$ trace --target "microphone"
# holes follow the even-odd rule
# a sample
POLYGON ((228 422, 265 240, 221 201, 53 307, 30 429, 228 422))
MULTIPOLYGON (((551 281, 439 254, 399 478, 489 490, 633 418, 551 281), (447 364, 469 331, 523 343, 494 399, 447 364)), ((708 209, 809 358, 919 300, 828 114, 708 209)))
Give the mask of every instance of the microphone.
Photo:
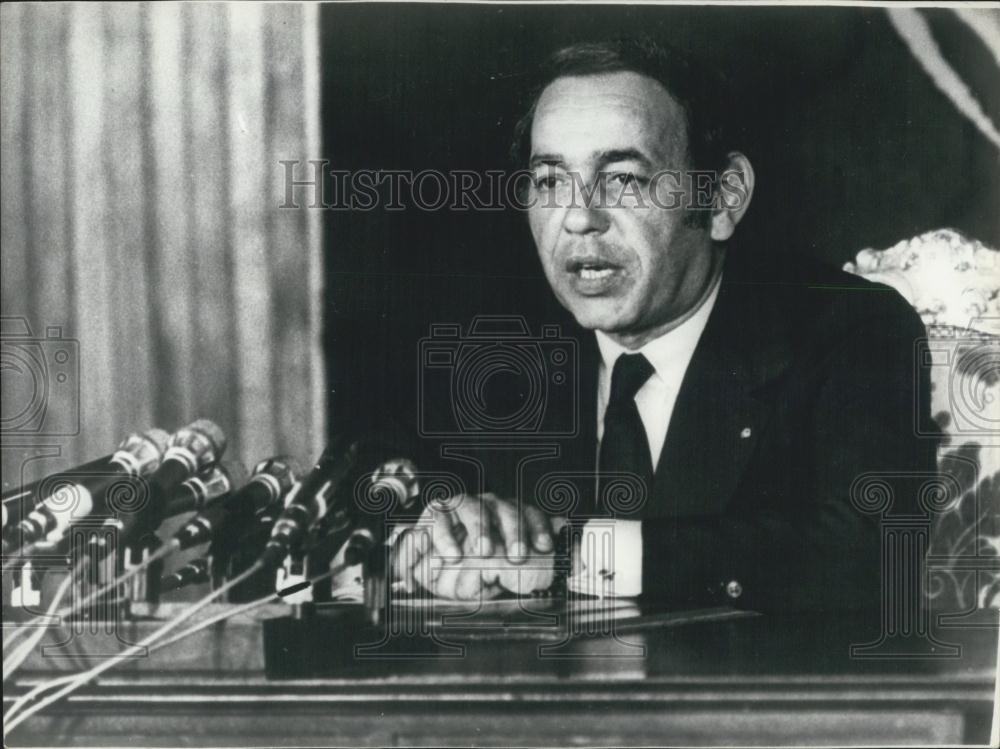
POLYGON ((165 516, 166 505, 174 490, 181 484, 217 462, 225 451, 226 439, 221 429, 212 420, 200 419, 180 429, 171 436, 161 464, 149 477, 151 501, 135 512, 123 513, 117 522, 120 542, 125 542, 143 530, 142 524, 153 530, 165 516))
POLYGON ((334 528, 357 522, 355 506, 386 491, 401 504, 410 503, 417 493, 401 467, 406 466, 415 485, 416 477, 411 462, 401 458, 385 461, 383 456, 396 452, 396 440, 378 435, 351 442, 344 449, 340 440, 325 450, 314 468, 289 494, 284 511, 277 521, 259 561, 267 569, 277 567, 302 539, 310 528, 319 520, 334 528), (366 476, 366 466, 379 466, 366 476))
POLYGON ((7 519, 4 525, 8 523, 15 524, 21 519, 20 507, 35 505, 51 493, 47 488, 54 484, 62 484, 68 481, 78 479, 81 475, 94 474, 104 476, 110 473, 139 473, 127 469, 131 462, 131 456, 122 455, 123 451, 133 452, 137 458, 151 449, 156 451, 157 463, 147 470, 151 471, 155 468, 167 447, 170 435, 162 429, 152 428, 144 432, 129 434, 118 446, 115 452, 87 462, 73 468, 55 473, 4 493, 0 496, 7 519))
MULTIPOLYGON (((131 511, 122 510, 114 517, 106 520, 103 526, 114 528, 117 536, 115 545, 123 546, 153 531, 166 516, 166 508, 174 491, 184 482, 218 461, 226 447, 226 439, 221 429, 210 420, 200 419, 178 430, 170 438, 161 463, 148 479, 148 495, 135 502, 135 509, 131 511)), ((95 533, 88 544, 86 553, 97 559, 103 559, 112 548, 107 541, 107 533, 95 533)))
POLYGON ((214 505, 237 490, 246 480, 246 471, 242 464, 237 461, 223 461, 213 466, 206 471, 184 481, 172 494, 163 511, 163 517, 171 517, 191 511, 202 511, 214 505))
MULTIPOLYGON (((20 517, 16 508, 28 505, 33 506, 39 502, 39 490, 43 482, 61 481, 81 473, 92 473, 108 466, 114 454, 109 454, 82 464, 66 471, 61 471, 51 475, 23 485, 18 489, 11 490, 3 493, 1 498, 4 514, 3 526, 6 526, 8 522, 15 524, 19 521, 20 517)), ((167 446, 164 439, 163 450, 167 446)), ((164 437, 168 435, 164 431, 164 437)))
POLYGON ((149 479, 155 493, 165 496, 180 483, 196 475, 219 460, 225 451, 226 439, 221 429, 212 420, 200 419, 180 429, 171 436, 161 464, 149 479))
MULTIPOLYGON (((180 548, 190 548, 211 537, 211 543, 206 556, 196 560, 160 580, 161 591, 172 591, 190 584, 198 583, 224 576, 232 578, 249 568, 256 559, 256 555, 252 550, 264 546, 277 515, 281 510, 280 501, 274 501, 255 514, 249 514, 245 517, 231 517, 222 534, 220 525, 213 527, 213 533, 180 548)), ((232 499, 232 494, 221 503, 217 503, 204 514, 217 510, 232 499)))
POLYGON ((160 576, 163 564, 162 557, 177 550, 179 545, 174 541, 165 546, 155 532, 160 523, 167 518, 194 510, 201 510, 225 497, 246 479, 246 469, 237 461, 222 461, 212 465, 198 474, 184 481, 151 512, 146 514, 140 525, 133 526, 138 531, 130 535, 127 528, 122 548, 122 558, 125 569, 149 567, 147 573, 140 577, 132 577, 129 596, 133 601, 157 602, 161 593, 160 576))
MULTIPOLYGON (((284 509, 284 502, 280 499, 271 503, 252 517, 227 525, 225 531, 216 533, 209 546, 208 555, 211 560, 213 581, 223 577, 233 578, 255 565, 260 554, 269 538, 274 524, 284 509)), ((251 600, 274 586, 274 574, 263 570, 230 591, 229 598, 231 603, 251 600)))
POLYGON ((317 463, 301 482, 295 485, 287 497, 285 510, 278 518, 258 562, 267 570, 278 567, 311 526, 328 512, 333 495, 341 487, 356 464, 360 450, 360 442, 353 442, 342 448, 342 442, 338 440, 324 450, 317 463))
POLYGON ((224 529, 228 530, 233 527, 241 527, 247 522, 253 520, 255 515, 282 498, 292 487, 301 471, 296 461, 288 456, 277 456, 258 463, 249 482, 210 507, 184 525, 174 536, 182 549, 187 549, 213 539, 224 529))
POLYGON ((178 569, 169 575, 162 577, 158 588, 161 593, 173 591, 191 584, 206 582, 210 579, 210 563, 206 557, 201 557, 178 569))
POLYGON ((35 483, 37 496, 45 496, 27 516, 7 529, 4 539, 5 552, 38 542, 52 534, 58 539, 75 519, 104 511, 107 504, 112 501, 123 478, 129 483, 150 473, 159 465, 167 435, 162 430, 152 429, 145 433, 133 433, 127 436, 113 455, 84 465, 79 472, 69 471, 54 475, 35 483), (99 466, 100 470, 90 475, 83 473, 83 467, 99 466))
POLYGON ((416 468, 410 460, 397 459, 384 462, 369 478, 367 483, 359 486, 358 504, 364 511, 344 555, 345 564, 365 563, 363 603, 366 615, 370 624, 379 625, 382 621, 383 611, 388 603, 388 559, 391 540, 387 540, 387 532, 394 523, 390 520, 391 512, 410 508, 420 497, 420 489, 416 468))
POLYGON ((374 471, 355 486, 355 502, 361 516, 357 525, 383 534, 386 529, 386 517, 393 512, 410 509, 420 497, 420 487, 416 466, 411 460, 403 458, 394 458, 381 463, 374 471))
POLYGON ((376 543, 374 535, 368 528, 360 528, 353 531, 347 541, 343 557, 345 566, 355 566, 364 563, 368 558, 376 543))
MULTIPOLYGON (((243 493, 242 489, 235 494, 229 495, 192 520, 174 536, 174 541, 181 550, 193 547, 208 540, 212 541, 205 557, 191 563, 174 574, 183 573, 180 578, 161 577, 161 585, 169 585, 164 590, 174 590, 187 585, 225 576, 232 578, 249 568, 256 560, 254 549, 262 548, 268 538, 277 516, 283 509, 280 494, 257 511, 250 502, 240 502, 238 495, 243 493), (219 512, 231 505, 235 512, 219 512), (221 521, 217 524, 211 519, 222 514, 221 521), (203 562, 207 570, 202 574, 200 567, 203 562)), ((257 464, 258 473, 250 483, 256 483, 263 468, 277 471, 276 463, 283 459, 273 458, 257 464)), ((255 489, 248 484, 246 488, 255 489)))

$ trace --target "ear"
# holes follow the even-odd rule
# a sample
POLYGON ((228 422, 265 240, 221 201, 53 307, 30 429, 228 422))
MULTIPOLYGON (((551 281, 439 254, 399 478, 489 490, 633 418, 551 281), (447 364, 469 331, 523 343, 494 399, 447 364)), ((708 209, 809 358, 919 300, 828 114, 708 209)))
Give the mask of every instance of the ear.
POLYGON ((716 196, 717 204, 713 209, 710 227, 711 238, 715 241, 724 241, 729 239, 748 208, 752 197, 755 180, 754 170, 748 158, 740 152, 734 151, 728 154, 728 166, 720 176, 716 196))

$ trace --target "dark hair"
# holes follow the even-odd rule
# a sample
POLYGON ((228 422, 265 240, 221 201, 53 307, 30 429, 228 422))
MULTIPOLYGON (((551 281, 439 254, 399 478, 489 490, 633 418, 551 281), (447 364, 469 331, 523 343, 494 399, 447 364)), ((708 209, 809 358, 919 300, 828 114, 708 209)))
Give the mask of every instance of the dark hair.
POLYGON ((696 62, 679 51, 667 47, 645 36, 614 39, 610 41, 577 43, 558 50, 549 57, 540 69, 537 81, 528 93, 530 104, 515 126, 511 155, 517 167, 524 167, 530 154, 530 134, 536 106, 542 91, 555 80, 562 77, 631 71, 650 77, 660 83, 682 108, 685 116, 690 167, 697 170, 722 170, 727 162, 727 155, 732 149, 725 136, 720 111, 726 100, 724 78, 705 64, 696 62))

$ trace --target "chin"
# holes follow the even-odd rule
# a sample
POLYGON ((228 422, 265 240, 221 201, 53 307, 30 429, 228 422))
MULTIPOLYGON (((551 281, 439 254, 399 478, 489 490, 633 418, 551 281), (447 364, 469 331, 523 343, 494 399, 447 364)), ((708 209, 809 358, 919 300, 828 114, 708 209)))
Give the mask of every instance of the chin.
POLYGON ((607 309, 609 305, 590 301, 584 303, 579 303, 568 307, 579 325, 585 329, 602 331, 608 333, 614 333, 627 326, 627 321, 623 320, 619 311, 607 309))

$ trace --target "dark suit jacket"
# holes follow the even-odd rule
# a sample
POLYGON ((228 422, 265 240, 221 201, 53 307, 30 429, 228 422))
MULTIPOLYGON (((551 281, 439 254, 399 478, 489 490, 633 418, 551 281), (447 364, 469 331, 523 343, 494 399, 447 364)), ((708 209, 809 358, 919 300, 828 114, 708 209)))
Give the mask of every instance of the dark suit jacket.
POLYGON ((676 598, 710 600, 725 596, 727 583, 737 581, 742 593, 735 602, 758 610, 876 607, 881 583, 881 530, 887 515, 916 514, 919 485, 934 473, 936 440, 918 436, 917 424, 929 422, 929 381, 918 365, 916 343, 925 333, 919 317, 894 290, 792 261, 765 269, 751 267, 738 254, 730 258, 717 304, 685 376, 656 473, 649 520, 644 523, 645 589, 676 598), (869 514, 860 493, 872 474, 878 474, 896 496, 884 511, 869 514))
MULTIPOLYGON (((628 517, 643 519, 644 594, 672 606, 731 604, 761 611, 873 609, 879 606, 881 529, 888 515, 920 514, 916 499, 919 483, 935 472, 936 439, 918 435, 917 425, 929 422, 929 381, 914 354, 924 329, 919 317, 893 289, 786 256, 764 263, 734 247, 729 250, 718 299, 683 380, 647 502, 628 517), (895 495, 887 508, 870 513, 860 494, 877 474, 895 495)), ((593 334, 570 323, 564 330, 576 343, 579 364, 572 403, 556 403, 565 393, 550 384, 545 394, 551 409, 574 409, 576 429, 570 435, 551 435, 534 425, 523 434, 462 438, 421 435, 422 463, 462 472, 469 491, 489 490, 554 507, 546 491, 558 496, 559 477, 573 483, 580 500, 563 506, 582 517, 602 503, 590 495, 596 460, 596 395, 599 354, 593 334)), ((455 391, 431 392, 418 376, 420 349, 396 328, 378 363, 361 366, 364 382, 340 385, 352 405, 366 404, 362 423, 386 412, 418 430, 430 410, 454 408, 455 391), (377 392, 382 411, 355 395, 377 392), (401 360, 386 351, 403 352, 401 360)), ((515 384, 497 396, 499 411, 514 412, 526 394, 515 384)), ((341 408, 340 424, 351 423, 349 406, 341 408)))

